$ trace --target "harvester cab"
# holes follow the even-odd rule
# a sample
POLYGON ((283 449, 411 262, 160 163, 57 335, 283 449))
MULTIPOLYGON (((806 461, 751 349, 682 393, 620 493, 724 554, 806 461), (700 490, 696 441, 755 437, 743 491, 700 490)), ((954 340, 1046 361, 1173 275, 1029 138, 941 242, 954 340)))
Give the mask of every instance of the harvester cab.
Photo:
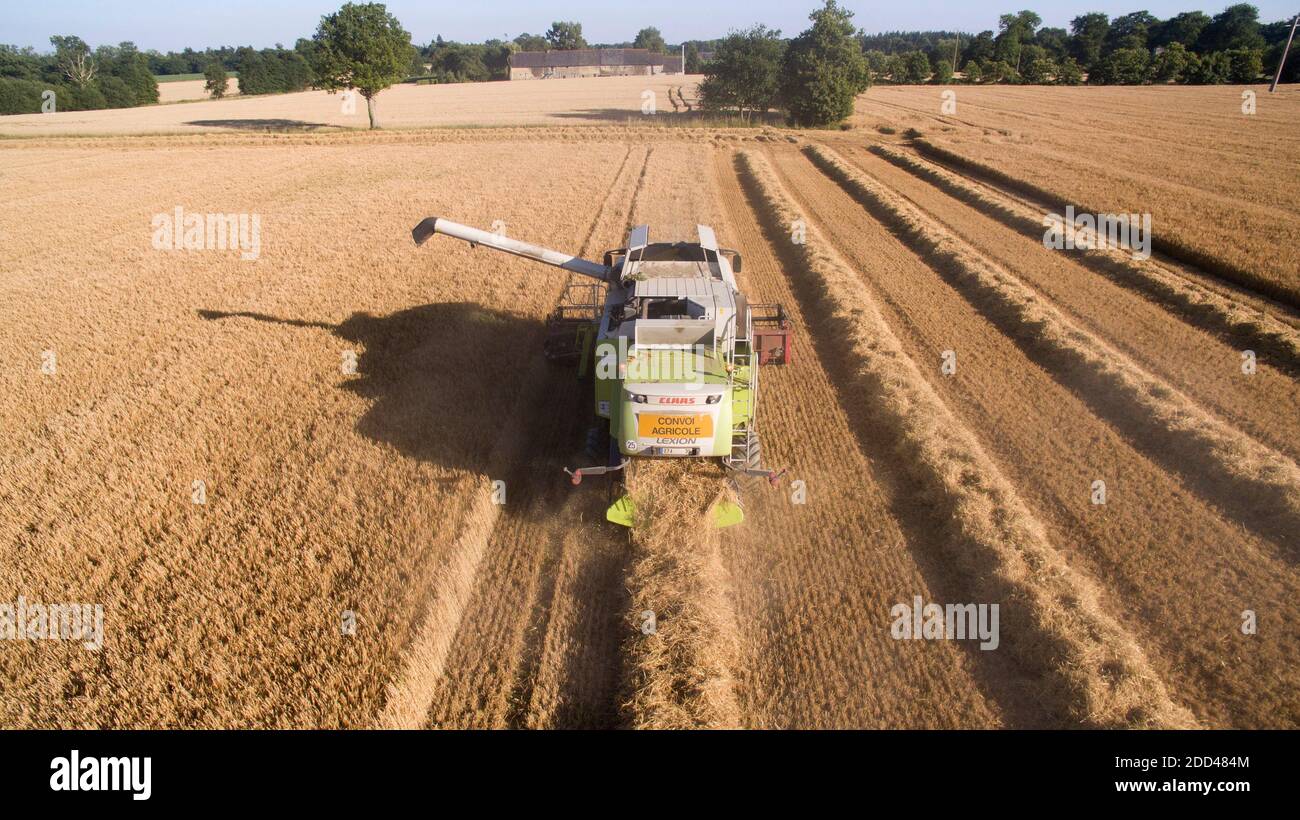
MULTIPOLYGON (((575 362, 580 380, 591 380, 593 409, 601 425, 589 442, 597 455, 609 454, 604 464, 565 470, 576 485, 586 477, 619 473, 633 457, 678 458, 717 458, 736 475, 761 477, 774 484, 781 474, 763 467, 757 419, 760 365, 791 363, 792 324, 779 304, 750 304, 735 284, 743 260, 737 251, 720 248, 711 227, 699 225, 697 242, 650 242, 648 226, 634 227, 624 248, 609 251, 599 263, 430 216, 411 231, 417 245, 438 233, 552 265, 584 278, 568 282, 560 306, 548 317, 544 351, 549 358, 575 362)), ((635 510, 626 496, 617 499, 607 512, 609 520, 631 527, 635 510)), ((737 505, 724 501, 714 509, 715 522, 721 527, 740 522, 744 516, 737 505)))

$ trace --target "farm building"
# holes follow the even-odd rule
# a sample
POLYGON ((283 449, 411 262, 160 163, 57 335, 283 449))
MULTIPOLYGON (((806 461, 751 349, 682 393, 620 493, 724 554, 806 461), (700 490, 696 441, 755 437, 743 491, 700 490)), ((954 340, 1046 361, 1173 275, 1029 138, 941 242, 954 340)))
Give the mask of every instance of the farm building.
POLYGON ((511 56, 510 80, 610 76, 645 76, 659 74, 681 74, 683 70, 682 57, 650 52, 645 49, 621 48, 518 52, 511 56))

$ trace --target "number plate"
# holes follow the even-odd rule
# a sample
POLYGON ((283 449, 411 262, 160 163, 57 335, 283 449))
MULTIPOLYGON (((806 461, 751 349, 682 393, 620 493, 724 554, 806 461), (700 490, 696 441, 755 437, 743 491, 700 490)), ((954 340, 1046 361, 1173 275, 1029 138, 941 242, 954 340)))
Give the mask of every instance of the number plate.
POLYGON ((699 439, 713 437, 712 416, 705 414, 695 415, 663 413, 643 413, 638 415, 638 434, 644 438, 699 439))

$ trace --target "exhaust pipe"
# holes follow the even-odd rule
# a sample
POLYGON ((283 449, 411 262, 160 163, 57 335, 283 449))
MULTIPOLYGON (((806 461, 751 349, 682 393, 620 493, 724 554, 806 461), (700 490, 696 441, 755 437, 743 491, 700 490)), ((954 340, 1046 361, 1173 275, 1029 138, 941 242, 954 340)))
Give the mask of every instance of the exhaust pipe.
POLYGON ((422 245, 436 233, 467 241, 473 246, 482 245, 507 253, 537 261, 602 281, 608 281, 613 271, 610 267, 571 255, 467 226, 438 217, 427 217, 412 229, 412 237, 417 245, 422 245))

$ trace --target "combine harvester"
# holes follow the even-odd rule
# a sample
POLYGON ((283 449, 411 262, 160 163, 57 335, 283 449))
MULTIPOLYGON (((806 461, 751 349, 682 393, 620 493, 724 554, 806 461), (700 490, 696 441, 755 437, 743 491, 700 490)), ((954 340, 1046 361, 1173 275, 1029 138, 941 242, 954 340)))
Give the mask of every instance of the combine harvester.
MULTIPOLYGON (((763 477, 774 484, 781 474, 762 468, 757 416, 760 365, 791 362, 791 325, 779 304, 750 304, 738 290, 734 274, 742 269, 739 252, 719 248, 712 228, 698 225, 699 242, 650 243, 648 226, 633 228, 625 248, 609 251, 601 264, 431 216, 411 231, 418 246, 437 233, 548 264, 595 281, 569 283, 562 303, 548 319, 544 350, 549 359, 576 361, 579 380, 594 375, 594 411, 601 425, 589 438, 589 450, 609 458, 605 465, 566 470, 575 485, 588 476, 617 475, 633 457, 716 458, 734 474, 763 477)), ((610 521, 631 527, 634 511, 631 499, 620 493, 606 513, 610 521)), ((727 527, 744 519, 739 505, 724 500, 713 508, 715 524, 727 527)))

